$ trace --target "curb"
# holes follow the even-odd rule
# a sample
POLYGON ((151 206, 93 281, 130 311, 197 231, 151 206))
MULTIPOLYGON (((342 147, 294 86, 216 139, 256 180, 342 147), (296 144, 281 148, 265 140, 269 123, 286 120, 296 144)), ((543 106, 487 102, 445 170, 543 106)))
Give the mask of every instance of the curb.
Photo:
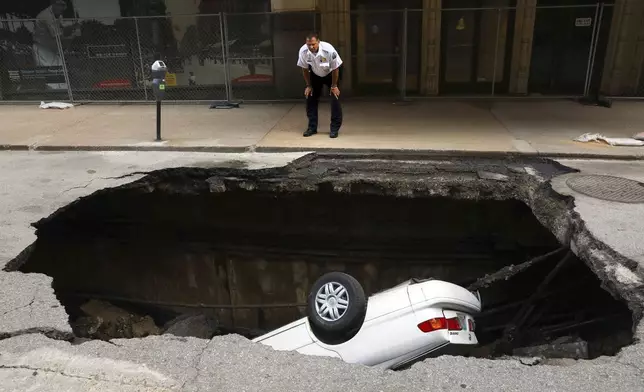
POLYGON ((248 152, 251 147, 207 146, 178 146, 168 147, 146 146, 65 146, 39 146, 17 145, 0 145, 0 151, 26 151, 59 152, 92 151, 131 151, 154 152, 206 152, 229 153, 239 153, 248 152))
POLYGON ((507 151, 475 151, 461 150, 395 149, 375 149, 343 148, 322 148, 314 149, 310 148, 270 147, 258 147, 253 151, 265 153, 306 152, 314 152, 319 154, 332 155, 375 156, 381 159, 388 158, 402 158, 453 157, 490 158, 496 159, 503 158, 551 158, 611 160, 618 160, 639 161, 644 160, 644 155, 618 155, 608 154, 604 155, 585 153, 542 153, 507 151))
POLYGON ((200 152, 223 153, 242 153, 246 152, 269 153, 309 153, 314 152, 319 154, 334 155, 375 156, 381 159, 402 157, 409 158, 448 157, 507 158, 546 158, 638 161, 644 160, 644 155, 624 155, 580 153, 550 153, 503 151, 438 150, 424 149, 372 149, 350 148, 318 148, 292 147, 259 147, 253 148, 249 146, 234 147, 228 146, 172 146, 166 147, 158 146, 49 146, 10 145, 0 145, 0 151, 72 152, 79 151, 130 151, 153 152, 200 152))

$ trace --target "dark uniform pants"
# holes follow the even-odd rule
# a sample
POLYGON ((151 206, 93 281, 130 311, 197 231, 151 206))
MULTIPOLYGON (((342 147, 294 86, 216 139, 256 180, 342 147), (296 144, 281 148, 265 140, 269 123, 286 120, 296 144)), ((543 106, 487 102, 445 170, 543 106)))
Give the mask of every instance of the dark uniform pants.
MULTIPOLYGON (((306 108, 308 120, 309 122, 308 129, 317 131, 318 125, 318 106, 321 93, 325 84, 330 90, 332 83, 332 73, 324 77, 321 77, 312 72, 311 67, 309 66, 311 85, 313 91, 311 96, 307 97, 306 108)), ((342 124, 342 110, 340 102, 340 98, 336 99, 334 95, 330 95, 331 107, 331 122, 330 131, 335 132, 339 131, 342 124)), ((343 66, 340 66, 338 82, 338 88, 342 78, 343 66)))

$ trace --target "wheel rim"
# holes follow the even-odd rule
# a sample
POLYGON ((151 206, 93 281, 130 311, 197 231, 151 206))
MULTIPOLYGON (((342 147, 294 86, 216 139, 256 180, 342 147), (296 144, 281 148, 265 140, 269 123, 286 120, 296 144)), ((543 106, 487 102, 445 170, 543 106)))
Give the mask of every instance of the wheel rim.
POLYGON ((316 294, 315 308, 319 317, 326 321, 334 322, 343 317, 347 310, 349 305, 349 296, 347 290, 342 284, 335 282, 329 282, 321 287, 316 294))

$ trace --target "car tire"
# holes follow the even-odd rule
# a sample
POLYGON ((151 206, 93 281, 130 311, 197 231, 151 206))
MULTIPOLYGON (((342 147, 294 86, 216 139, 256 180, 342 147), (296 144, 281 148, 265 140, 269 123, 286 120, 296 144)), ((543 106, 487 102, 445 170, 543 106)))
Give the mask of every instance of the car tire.
POLYGON ((361 328, 365 318, 367 307, 367 300, 363 288, 357 280, 348 274, 340 272, 330 272, 322 276, 314 283, 308 296, 307 309, 307 317, 312 331, 320 341, 329 344, 340 344, 352 338, 361 328))

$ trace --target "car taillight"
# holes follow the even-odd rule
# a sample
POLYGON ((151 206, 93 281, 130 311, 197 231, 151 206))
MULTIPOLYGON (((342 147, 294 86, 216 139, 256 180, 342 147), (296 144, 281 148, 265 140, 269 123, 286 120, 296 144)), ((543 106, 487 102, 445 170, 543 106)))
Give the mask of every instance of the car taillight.
POLYGON ((469 319, 468 322, 469 326, 469 330, 471 331, 475 331, 475 322, 471 319, 469 319))
POLYGON ((438 330, 445 329, 447 328, 447 323, 445 318, 434 318, 429 320, 428 320, 418 324, 418 327, 422 332, 427 333, 438 330))
MULTIPOLYGON (((457 317, 448 319, 444 318, 434 318, 418 324, 418 327, 422 332, 427 333, 437 330, 446 329, 454 331, 458 331, 463 329, 457 317)), ((470 321, 470 329, 473 330, 471 320, 470 321)))
POLYGON ((448 331, 449 330, 462 330, 462 328, 458 319, 459 318, 451 318, 446 320, 447 322, 448 331))

